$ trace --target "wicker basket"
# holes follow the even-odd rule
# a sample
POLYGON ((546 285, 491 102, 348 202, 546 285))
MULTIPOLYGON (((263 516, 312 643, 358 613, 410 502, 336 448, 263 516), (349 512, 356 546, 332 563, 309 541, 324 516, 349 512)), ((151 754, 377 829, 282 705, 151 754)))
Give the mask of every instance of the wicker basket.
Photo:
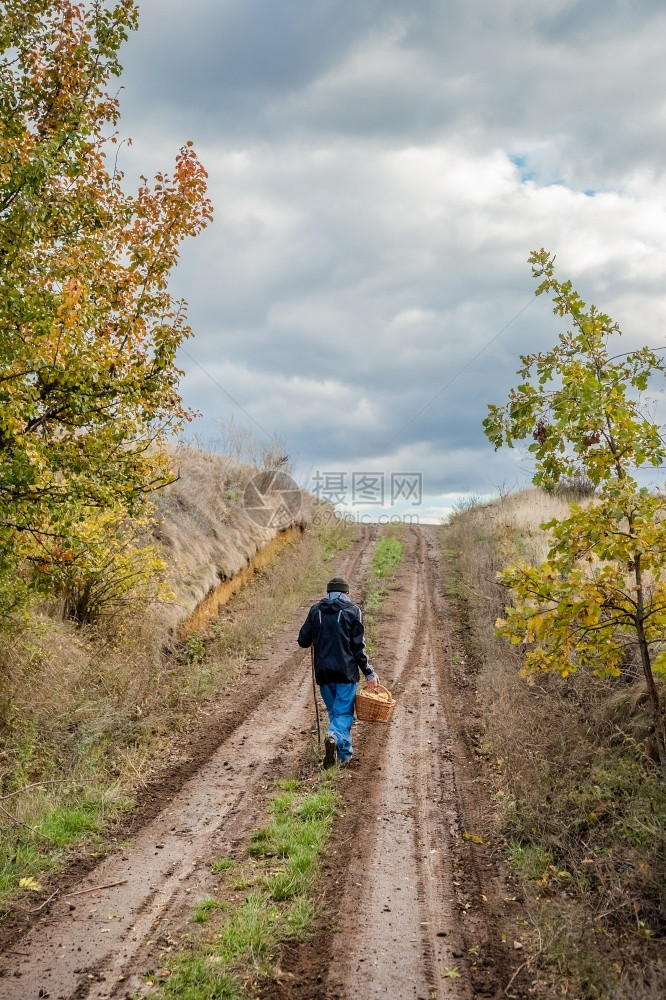
POLYGON ((370 696, 370 690, 367 686, 356 693, 355 700, 355 707, 357 720, 367 722, 388 722, 392 716, 396 703, 391 694, 385 687, 379 685, 373 690, 378 690, 384 692, 389 695, 389 700, 385 701, 380 701, 370 696))

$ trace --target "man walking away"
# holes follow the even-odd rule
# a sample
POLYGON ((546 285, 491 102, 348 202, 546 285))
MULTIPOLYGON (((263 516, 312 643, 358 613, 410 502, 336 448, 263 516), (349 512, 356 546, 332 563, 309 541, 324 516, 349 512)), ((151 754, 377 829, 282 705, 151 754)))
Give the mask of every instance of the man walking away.
POLYGON ((335 577, 328 582, 326 597, 312 606, 298 636, 298 643, 303 649, 314 645, 314 661, 315 677, 329 717, 329 728, 324 742, 325 750, 324 767, 332 767, 338 759, 343 765, 352 759, 351 729, 354 722, 354 700, 360 670, 364 675, 370 688, 379 685, 379 679, 370 665, 365 647, 364 630, 361 611, 349 598, 349 585, 342 577, 335 577))

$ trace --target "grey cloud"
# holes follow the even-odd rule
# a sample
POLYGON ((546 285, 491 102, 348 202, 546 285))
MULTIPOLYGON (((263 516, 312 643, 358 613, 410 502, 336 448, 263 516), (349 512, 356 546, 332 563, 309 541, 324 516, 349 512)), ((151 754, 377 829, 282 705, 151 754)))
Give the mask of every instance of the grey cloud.
POLYGON ((185 5, 148 2, 142 4, 144 29, 128 48, 126 81, 134 106, 141 97, 145 117, 167 109, 175 128, 193 133, 199 141, 246 142, 261 134, 272 141, 291 134, 305 137, 345 135, 372 136, 384 142, 433 139, 458 132, 485 150, 498 143, 526 156, 529 167, 541 177, 577 184, 582 189, 597 188, 601 179, 620 184, 623 170, 653 161, 662 142, 654 121, 663 121, 663 39, 666 13, 658 0, 629 3, 595 0, 539 5, 523 0, 495 5, 480 0, 459 4, 430 0, 416 6, 405 2, 274 2, 270 0, 218 3, 202 0, 185 5))
MULTIPOLYGON (((558 252, 562 273, 573 277, 583 294, 615 315, 627 332, 627 346, 636 341, 663 342, 666 198, 661 180, 664 91, 661 45, 666 14, 661 3, 555 0, 546 7, 524 0, 503 3, 378 0, 295 2, 194 0, 186 5, 145 0, 142 30, 127 48, 123 128, 137 139, 132 150, 122 150, 128 175, 164 165, 181 140, 193 136, 208 170, 217 219, 209 231, 185 248, 173 289, 187 298, 196 338, 186 349, 270 434, 283 431, 302 471, 318 463, 367 465, 401 431, 380 458, 385 464, 421 462, 433 490, 488 490, 488 481, 529 475, 529 465, 518 453, 492 454, 480 429, 487 402, 501 402, 514 379, 519 355, 547 345, 562 326, 541 298, 496 335, 530 301, 534 290, 525 259, 530 248, 545 245, 558 252), (464 372, 414 421, 419 409, 467 364, 464 372)), ((209 438, 236 407, 185 355, 184 398, 205 413, 200 432, 209 438)))
POLYGON ((301 89, 334 64, 361 35, 392 11, 409 4, 386 4, 381 0, 342 5, 336 0, 280 0, 280 4, 267 0, 200 0, 187 4, 146 0, 141 5, 141 35, 131 41, 125 58, 127 85, 140 89, 150 105, 166 104, 178 107, 190 103, 199 111, 212 116, 215 126, 231 125, 234 131, 243 126, 244 116, 253 116, 263 105, 267 96, 301 89))

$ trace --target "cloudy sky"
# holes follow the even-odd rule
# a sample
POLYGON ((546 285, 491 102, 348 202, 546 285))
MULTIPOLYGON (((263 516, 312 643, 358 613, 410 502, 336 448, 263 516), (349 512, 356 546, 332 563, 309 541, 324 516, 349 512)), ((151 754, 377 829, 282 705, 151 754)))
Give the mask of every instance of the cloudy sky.
POLYGON ((191 138, 209 172, 216 219, 207 232, 185 247, 172 290, 188 299, 195 336, 182 356, 184 399, 203 413, 197 429, 203 441, 214 442, 228 418, 253 426, 258 436, 282 436, 302 479, 317 472, 346 474, 350 502, 352 473, 384 471, 389 494, 391 473, 421 472, 426 506, 434 517, 461 492, 485 494, 528 484, 531 468, 519 451, 493 453, 480 428, 487 402, 501 402, 514 380, 518 354, 550 344, 560 327, 545 298, 534 299, 528 252, 542 245, 557 253, 562 276, 570 276, 585 298, 612 312, 631 343, 666 344, 666 193, 663 150, 666 127, 666 8, 661 0, 458 0, 140 0, 141 27, 125 47, 121 131, 134 140, 122 163, 128 176, 169 166, 180 143, 191 138))

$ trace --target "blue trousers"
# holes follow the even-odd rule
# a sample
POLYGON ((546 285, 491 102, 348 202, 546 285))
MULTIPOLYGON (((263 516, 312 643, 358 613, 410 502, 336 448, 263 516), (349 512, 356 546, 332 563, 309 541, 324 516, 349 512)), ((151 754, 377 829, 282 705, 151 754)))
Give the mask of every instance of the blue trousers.
POLYGON ((354 723, 354 700, 357 687, 356 683, 332 683, 320 685, 320 690, 329 718, 329 726, 327 735, 332 735, 336 739, 338 760, 342 762, 350 760, 354 754, 351 741, 351 729, 354 723))

